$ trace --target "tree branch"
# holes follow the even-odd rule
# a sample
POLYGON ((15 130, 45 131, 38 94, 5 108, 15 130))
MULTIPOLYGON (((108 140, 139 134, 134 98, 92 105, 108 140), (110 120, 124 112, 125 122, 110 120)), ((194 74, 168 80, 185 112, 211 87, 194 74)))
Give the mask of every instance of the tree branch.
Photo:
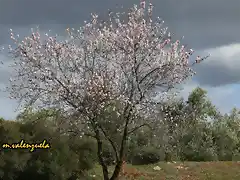
POLYGON ((160 69, 158 66, 157 68, 155 68, 146 74, 139 82, 140 85, 148 76, 149 76, 156 71, 160 69))
POLYGON ((119 155, 117 149, 117 147, 116 147, 114 142, 112 140, 107 134, 102 127, 103 126, 98 125, 98 126, 103 133, 105 137, 110 143, 114 151, 116 159, 116 161, 119 161, 119 155))
POLYGON ((139 129, 145 126, 149 127, 151 130, 152 128, 149 124, 145 123, 143 124, 138 126, 129 131, 128 134, 129 135, 133 133, 139 129))
MULTIPOLYGON (((83 131, 84 135, 84 136, 91 137, 95 139, 96 139, 96 135, 95 135, 88 133, 84 133, 83 131)), ((70 133, 74 133, 76 135, 80 133, 78 132, 73 130, 69 130, 66 132, 70 133)))

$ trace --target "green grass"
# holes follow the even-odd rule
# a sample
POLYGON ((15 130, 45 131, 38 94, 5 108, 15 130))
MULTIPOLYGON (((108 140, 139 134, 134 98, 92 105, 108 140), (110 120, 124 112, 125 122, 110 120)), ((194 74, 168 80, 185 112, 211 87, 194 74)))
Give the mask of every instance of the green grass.
MULTIPOLYGON (((135 180, 143 180, 147 179, 158 180, 240 180, 240 162, 189 162, 179 163, 181 162, 173 163, 167 163, 161 162, 156 164, 150 165, 137 166, 127 165, 128 169, 134 168, 143 173, 148 175, 145 177, 139 177, 135 180), (152 169, 156 166, 162 167, 160 171, 156 171, 152 169)), ((91 179, 101 180, 103 179, 101 175, 101 166, 97 166, 93 170, 88 172, 89 175, 96 175, 91 179)), ((112 168, 109 169, 112 171, 112 168)))

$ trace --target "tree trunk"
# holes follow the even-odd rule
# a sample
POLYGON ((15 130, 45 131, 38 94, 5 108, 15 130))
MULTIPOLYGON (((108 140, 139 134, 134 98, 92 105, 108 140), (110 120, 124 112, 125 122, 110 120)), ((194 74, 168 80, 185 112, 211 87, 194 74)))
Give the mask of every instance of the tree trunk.
MULTIPOLYGON (((112 176, 110 179, 111 180, 117 180, 119 177, 123 163, 123 159, 125 155, 126 139, 127 141, 128 131, 128 125, 130 118, 132 110, 132 107, 129 111, 129 112, 126 118, 126 121, 123 134, 122 138, 121 145, 119 153, 119 160, 116 165, 112 176)), ((127 111, 127 108, 126 109, 127 111)))
POLYGON ((102 169, 104 180, 109 180, 109 177, 108 168, 105 162, 104 161, 102 154, 103 154, 103 145, 101 140, 98 135, 100 134, 96 133, 97 137, 96 135, 97 138, 95 139, 97 139, 98 149, 97 153, 99 162, 102 168, 102 169))
POLYGON ((112 177, 111 176, 110 180, 117 180, 119 177, 123 163, 123 161, 121 160, 118 162, 117 163, 114 170, 112 177))
POLYGON ((119 177, 123 163, 123 161, 125 158, 125 149, 126 145, 127 133, 127 125, 124 130, 123 138, 122 141, 120 151, 119 155, 120 154, 119 160, 116 165, 112 176, 110 179, 111 180, 117 180, 119 177))

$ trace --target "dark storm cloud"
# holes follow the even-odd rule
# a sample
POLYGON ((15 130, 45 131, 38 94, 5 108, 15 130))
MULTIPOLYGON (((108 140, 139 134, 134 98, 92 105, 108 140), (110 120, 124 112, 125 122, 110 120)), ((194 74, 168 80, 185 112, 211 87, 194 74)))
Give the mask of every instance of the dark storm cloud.
MULTIPOLYGON (((196 80, 200 85, 215 86, 219 86, 232 83, 239 82, 240 78, 239 59, 239 48, 235 48, 235 56, 229 56, 225 54, 233 47, 231 46, 227 49, 221 49, 220 46, 233 43, 240 43, 240 38, 239 34, 240 30, 240 0, 151 0, 155 7, 154 12, 154 16, 159 16, 164 19, 170 31, 176 34, 176 38, 185 37, 183 43, 188 44, 191 48, 203 50, 210 51, 213 55, 209 60, 205 62, 197 68, 198 75, 196 76, 196 80), (217 48, 217 52, 210 48, 217 48), (230 59, 232 63, 226 63, 230 59)), ((66 27, 77 27, 82 25, 84 20, 89 20, 91 11, 101 16, 106 15, 109 9, 118 11, 116 5, 123 6, 124 11, 134 4, 138 4, 140 0, 0 0, 0 45, 10 44, 9 32, 7 31, 11 28, 22 36, 28 35, 31 27, 40 26, 40 30, 44 31, 50 29, 55 33, 62 35, 66 27)), ((6 94, 0 93, 0 115, 5 115, 9 117, 12 111, 14 103, 6 98, 6 94)), ((9 68, 0 67, 0 85, 4 87, 10 74, 9 68)), ((7 58, 0 56, 0 61, 7 58)))
MULTIPOLYGON (((240 41, 240 36, 237 35, 240 29, 240 20, 239 22, 240 13, 239 9, 240 5, 240 0, 154 0, 152 1, 155 6, 155 15, 162 17, 173 31, 178 35, 186 37, 185 41, 195 48, 198 48, 206 46, 213 46, 226 43, 240 41)), ((95 12, 99 14, 107 13, 107 9, 115 9, 118 3, 127 8, 139 2, 139 0, 68 0, 1 0, 0 5, 0 14, 1 34, 0 40, 6 38, 5 30, 11 26, 18 27, 28 27, 33 24, 39 24, 46 28, 55 29, 57 32, 63 26, 81 24, 84 20, 89 19, 90 12, 95 12), (56 28, 53 27, 57 24, 56 28)))
MULTIPOLYGON (((215 47, 227 44, 240 42, 240 36, 238 35, 240 31, 240 13, 239 9, 240 5, 240 0, 154 0, 151 2, 155 5, 154 16, 162 17, 171 31, 178 37, 184 36, 184 43, 195 49, 206 49, 211 47, 215 47)), ((89 20, 91 12, 95 12, 101 16, 107 13, 109 9, 122 11, 122 9, 117 9, 116 6, 123 6, 124 10, 130 7, 134 4, 138 4, 140 0, 64 0, 1 0, 0 5, 0 45, 9 43, 9 37, 8 30, 11 28, 22 36, 26 35, 30 32, 30 28, 39 25, 41 30, 46 30, 51 29, 53 33, 63 34, 66 27, 72 27, 81 26, 84 20, 89 20)), ((236 82, 238 79, 238 73, 233 73, 230 68, 226 69, 226 66, 222 63, 226 60, 222 57, 220 57, 221 63, 215 64, 209 63, 202 65, 198 69, 198 71, 201 76, 197 76, 197 80, 204 84, 204 80, 208 84, 219 85, 227 83, 236 82), (222 76, 223 72, 226 74, 221 78, 211 78, 211 80, 205 76, 210 76, 208 72, 215 72, 216 77, 222 76)), ((1 75, 0 81, 2 82, 5 76, 1 75)), ((233 63, 236 63, 236 59, 233 63)))

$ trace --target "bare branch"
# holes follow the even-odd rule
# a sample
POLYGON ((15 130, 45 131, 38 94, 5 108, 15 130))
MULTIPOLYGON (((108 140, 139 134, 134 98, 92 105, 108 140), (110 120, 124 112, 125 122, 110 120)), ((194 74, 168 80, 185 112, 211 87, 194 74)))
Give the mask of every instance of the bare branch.
POLYGON ((105 137, 110 143, 114 151, 115 155, 116 161, 119 161, 119 157, 117 148, 114 142, 113 141, 102 127, 103 126, 99 125, 98 126, 101 130, 103 133, 105 137))
POLYGON ((145 126, 149 128, 149 129, 153 129, 152 128, 149 124, 145 123, 143 124, 142 124, 134 128, 128 132, 128 136, 129 135, 135 132, 141 128, 145 126))

